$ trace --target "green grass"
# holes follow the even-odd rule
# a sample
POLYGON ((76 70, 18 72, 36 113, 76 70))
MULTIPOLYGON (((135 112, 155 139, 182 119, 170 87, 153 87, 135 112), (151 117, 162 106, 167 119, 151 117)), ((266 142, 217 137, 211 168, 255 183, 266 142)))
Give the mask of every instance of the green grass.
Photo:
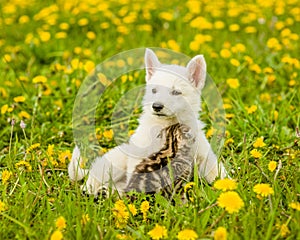
MULTIPOLYGON (((241 1, 200 1, 199 9, 195 0, 189 3, 179 2, 127 3, 123 1, 81 1, 77 4, 67 1, 52 1, 49 8, 49 2, 12 0, 1 3, 0 14, 0 177, 0 239, 50 239, 57 228, 55 224, 58 217, 63 216, 67 225, 62 231, 64 239, 116 239, 118 234, 126 235, 128 239, 150 239, 148 232, 158 224, 168 230, 168 239, 175 239, 181 230, 192 229, 197 233, 199 239, 212 239, 217 227, 226 227, 228 239, 300 239, 300 213, 289 204, 299 202, 300 191, 299 176, 300 138, 296 136, 296 128, 300 126, 300 100, 299 87, 300 83, 299 40, 299 1, 261 1, 245 3, 241 1), (162 47, 181 52, 191 57, 197 54, 204 54, 210 75, 216 84, 225 104, 226 112, 226 142, 219 157, 238 184, 237 191, 244 203, 244 207, 234 214, 230 214, 215 204, 221 192, 201 179, 195 178, 195 186, 189 191, 193 199, 185 205, 178 203, 173 205, 159 195, 151 197, 140 194, 133 203, 138 210, 138 215, 130 215, 123 229, 117 227, 113 209, 119 197, 116 193, 108 199, 95 200, 81 194, 80 185, 70 183, 66 169, 74 143, 72 127, 72 113, 76 95, 88 72, 82 68, 76 69, 75 58, 85 66, 92 62, 96 65, 120 52, 141 47, 162 47), (252 188, 258 183, 268 183, 275 190, 273 195, 259 199, 252 188), (263 156, 256 159, 250 153, 254 148, 253 144, 258 137, 263 137, 265 146, 257 149, 263 156), (145 222, 139 208, 145 199, 151 203, 145 222), (239 86, 235 90, 227 83, 230 78, 238 78, 239 86), (45 83, 35 84, 31 81, 38 75, 47 77, 45 83), (32 167, 31 171, 16 166, 23 159, 32 167), (268 168, 269 161, 275 161, 279 167, 272 172, 268 168), (87 213, 90 220, 84 225, 81 217, 87 213), (17 102, 16 96, 25 96, 25 101, 17 102), (59 39, 58 32, 65 32, 66 38, 59 39), (20 127, 21 119, 27 124, 25 130, 20 127), (251 105, 258 108, 252 113, 248 110, 251 105), (88 19, 88 24, 80 24, 80 19, 88 19), (195 25, 198 16, 204 17, 208 23, 202 19, 195 25), (8 171, 11 175, 6 182, 5 175, 8 171), (288 230, 284 235, 284 225, 288 230), (16 123, 12 127, 12 118, 16 123)), ((135 129, 141 108, 139 97, 132 107, 124 100, 120 106, 119 98, 144 82, 143 70, 128 73, 134 80, 122 82, 120 78, 104 92, 96 111, 97 136, 103 152, 128 138, 128 131, 135 129), (111 128, 122 132, 113 139, 108 135, 111 128)), ((213 120, 204 103, 202 117, 210 130, 213 120)), ((126 198, 122 198, 126 205, 131 202, 126 198)), ((91 136, 90 142, 98 142, 91 136)), ((98 153, 99 147, 91 150, 98 153)))

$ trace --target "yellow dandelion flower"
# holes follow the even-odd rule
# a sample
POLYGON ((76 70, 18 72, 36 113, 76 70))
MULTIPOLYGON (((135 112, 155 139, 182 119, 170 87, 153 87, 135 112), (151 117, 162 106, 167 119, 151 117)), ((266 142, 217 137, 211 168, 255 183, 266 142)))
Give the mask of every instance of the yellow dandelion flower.
POLYGON ((60 230, 61 230, 65 229, 67 225, 66 222, 65 218, 62 216, 61 216, 57 218, 55 222, 56 227, 60 230))
POLYGON ((7 210, 8 207, 7 206, 4 202, 0 200, 0 213, 7 210))
POLYGON ((273 74, 271 74, 267 76, 267 82, 268 84, 272 84, 276 79, 276 76, 273 74))
POLYGON ((40 40, 43 42, 46 42, 50 40, 51 36, 51 34, 49 32, 43 31, 39 33, 40 40))
POLYGON ((280 29, 284 28, 285 24, 283 23, 285 22, 279 21, 275 23, 275 26, 276 30, 282 30, 280 29))
POLYGON ((191 189, 195 186, 195 182, 191 182, 187 183, 184 187, 184 192, 186 192, 191 189))
POLYGON ((268 167, 269 171, 273 172, 276 168, 277 166, 277 162, 274 161, 270 161, 268 165, 268 167))
POLYGON ((226 80, 226 82, 229 86, 229 87, 233 89, 237 89, 240 85, 238 79, 234 78, 230 78, 226 80))
POLYGON ((77 24, 82 27, 83 26, 84 26, 88 25, 89 21, 87 18, 82 18, 78 20, 77 24))
POLYGON ((257 138, 253 144, 253 147, 258 148, 266 146, 266 144, 264 142, 264 138, 262 137, 258 137, 260 138, 257 138))
POLYGON ((240 26, 237 24, 233 24, 229 25, 229 31, 234 32, 239 31, 240 30, 240 26))
POLYGON ((2 106, 1 109, 1 114, 3 115, 7 112, 9 107, 8 108, 8 104, 6 104, 2 106))
POLYGON ((126 206, 122 200, 118 200, 114 205, 114 208, 112 210, 115 217, 115 223, 118 228, 124 228, 126 225, 129 218, 129 213, 126 206))
POLYGON ((153 28, 150 24, 140 24, 142 25, 138 25, 137 28, 138 31, 152 32, 153 28))
POLYGON ((262 71, 259 65, 257 64, 253 64, 249 66, 249 70, 250 70, 258 74, 260 74, 262 71))
POLYGON ((137 210, 134 204, 129 204, 128 207, 130 213, 134 216, 137 214, 137 210))
POLYGON ((144 221, 146 221, 147 217, 148 210, 150 209, 150 205, 148 201, 144 201, 141 203, 140 210, 142 212, 144 221))
POLYGON ((23 96, 18 96, 13 99, 15 101, 13 102, 20 103, 21 103, 25 101, 27 99, 23 96))
POLYGON ((243 30, 247 33, 256 33, 257 31, 256 27, 254 26, 248 26, 243 30))
POLYGON ((63 235, 61 231, 59 230, 57 230, 53 232, 50 238, 50 240, 62 240, 63 239, 63 235))
POLYGON ((253 191, 257 194, 262 197, 266 197, 266 196, 274 194, 274 190, 273 189, 270 185, 271 184, 256 184, 253 189, 253 191))
POLYGON ((89 221, 90 223, 90 219, 89 214, 83 214, 81 218, 81 224, 84 225, 86 225, 89 221))
POLYGON ((118 234, 117 233, 116 238, 122 240, 131 239, 133 239, 124 234, 118 234))
POLYGON ((209 138, 215 133, 216 129, 215 130, 212 126, 211 128, 207 130, 206 137, 209 138))
POLYGON ((198 236, 196 232, 194 230, 190 229, 185 229, 181 231, 177 234, 177 236, 178 240, 194 240, 198 238, 198 236))
POLYGON ((129 137, 135 133, 135 130, 130 130, 129 129, 128 134, 129 137))
POLYGON ((39 76, 34 77, 32 81, 32 82, 36 84, 41 83, 46 83, 47 82, 47 78, 44 76, 39 75, 39 76))
POLYGON ((237 184, 235 180, 234 179, 230 179, 227 178, 218 180, 214 183, 214 187, 219 190, 225 191, 230 190, 235 190, 237 188, 237 184))
POLYGON ((73 70, 81 69, 83 67, 83 63, 77 58, 75 58, 71 60, 71 63, 70 63, 73 70))
POLYGON ((33 144, 28 148, 26 150, 27 155, 29 153, 35 149, 40 147, 40 143, 36 143, 34 144, 33 144))
POLYGON ((126 62, 122 59, 120 59, 116 61, 116 65, 120 68, 124 68, 122 67, 126 66, 126 62))
POLYGON ((225 141, 225 145, 229 145, 233 143, 234 143, 234 139, 232 138, 230 138, 225 141))
POLYGON ((283 36, 283 38, 286 37, 290 36, 292 32, 289 28, 286 28, 282 30, 280 34, 282 38, 283 36))
POLYGON ((198 28, 200 30, 208 29, 212 29, 213 28, 213 24, 210 22, 205 18, 201 16, 199 16, 197 17, 190 22, 190 26, 193 28, 198 28))
POLYGON ((46 152, 49 157, 53 156, 54 152, 54 144, 49 144, 47 148, 47 151, 46 152))
POLYGON ((244 206, 244 202, 243 201, 237 193, 233 191, 227 191, 229 192, 225 192, 221 193, 217 201, 218 205, 223 208, 225 208, 226 211, 231 214, 232 213, 237 212, 244 206))
POLYGON ((255 105, 253 105, 249 107, 245 107, 246 110, 248 114, 251 114, 257 111, 257 106, 255 105))
POLYGON ((55 35, 55 39, 63 39, 67 38, 67 33, 62 31, 61 32, 57 32, 55 35))
POLYGON ((140 209, 142 213, 147 213, 150 208, 150 205, 148 201, 143 201, 141 204, 140 209))
POLYGON ((148 235, 152 238, 150 239, 158 240, 164 238, 168 237, 167 236, 167 229, 163 226, 159 226, 161 225, 156 224, 154 228, 150 231, 149 230, 148 235))
POLYGON ((282 224, 280 227, 280 233, 281 237, 286 237, 290 232, 289 228, 288 228, 287 224, 282 224))
POLYGON ((90 57, 93 53, 91 49, 86 48, 84 49, 83 50, 83 55, 87 57, 90 57))
POLYGON ((3 57, 3 61, 6 63, 8 63, 12 61, 12 59, 11 55, 7 54, 6 53, 3 57))
POLYGON ((296 211, 300 211, 300 202, 293 202, 288 205, 293 209, 298 210, 296 211))
POLYGON ((101 29, 108 29, 110 25, 108 22, 102 22, 100 25, 101 29))
POLYGON ((227 232, 226 228, 222 227, 218 227, 214 233, 214 240, 226 240, 227 238, 227 232))
POLYGON ((225 23, 222 21, 218 21, 214 22, 214 28, 217 29, 223 29, 225 27, 225 23))
POLYGON ((23 160, 19 161, 19 162, 15 164, 15 167, 19 169, 20 171, 24 170, 28 172, 31 172, 32 170, 32 166, 27 162, 23 160))
POLYGON ((96 35, 95 32, 91 31, 88 31, 86 35, 89 40, 95 40, 96 39, 96 35))
POLYGON ((262 153, 257 150, 258 149, 252 149, 254 150, 250 151, 251 156, 257 159, 261 158, 262 157, 262 153))
POLYGON ((271 39, 268 39, 267 43, 267 47, 273 50, 278 51, 282 49, 282 47, 278 40, 279 39, 273 38, 269 38, 271 39))
POLYGON ((224 109, 232 109, 232 104, 228 103, 224 103, 223 106, 224 109))
POLYGON ((68 23, 64 22, 59 24, 59 28, 62 30, 68 30, 70 26, 68 23))
POLYGON ((233 66, 237 67, 240 66, 240 63, 237 59, 233 58, 231 60, 230 58, 230 62, 233 66))
POLYGON ((2 176, 1 177, 3 185, 4 184, 6 184, 9 180, 12 175, 13 174, 9 171, 7 170, 3 170, 5 171, 2 171, 2 176))
POLYGON ((234 117, 235 115, 231 113, 226 113, 225 116, 227 119, 230 119, 234 117))
POLYGON ((230 50, 226 49, 222 49, 220 52, 220 56, 223 58, 227 58, 231 57, 231 53, 230 50))
POLYGON ((265 67, 263 70, 264 73, 267 74, 271 74, 275 71, 270 67, 265 67))
POLYGON ((274 121, 277 121, 279 113, 277 112, 279 111, 274 110, 273 115, 274 121))
POLYGON ((92 61, 87 61, 84 65, 83 67, 84 69, 87 73, 91 73, 94 69, 95 67, 95 63, 92 61))
POLYGON ((292 87, 296 85, 297 84, 296 80, 292 79, 288 82, 288 84, 291 88, 292 87))
POLYGON ((201 2, 195 1, 187 1, 185 5, 186 5, 189 10, 189 12, 193 13, 194 14, 199 14, 200 12, 201 2))
POLYGON ((244 56, 244 60, 249 64, 253 64, 253 59, 249 56, 244 56))
POLYGON ((103 132, 103 136, 109 140, 112 140, 114 135, 114 133, 112 129, 108 130, 107 130, 103 132))
POLYGON ((260 100, 263 102, 271 102, 271 97, 269 93, 262 93, 260 96, 260 100))
POLYGON ((18 21, 20 24, 24 24, 30 21, 30 20, 29 16, 26 15, 22 15, 18 20, 18 21))
POLYGON ((25 119, 23 118, 27 119, 30 119, 31 115, 30 117, 30 114, 25 111, 22 111, 19 113, 18 114, 19 117, 25 119))
POLYGON ((160 18, 167 21, 172 21, 174 17, 172 12, 162 12, 159 14, 159 18, 160 18))
POLYGON ((68 159, 69 162, 72 156, 72 152, 71 154, 70 150, 65 150, 67 151, 60 152, 58 158, 59 162, 63 165, 66 165, 68 159))
POLYGON ((128 27, 124 25, 121 25, 117 27, 117 32, 121 33, 125 35, 129 34, 130 31, 128 27))
POLYGON ((82 52, 82 48, 80 47, 75 47, 73 51, 75 54, 80 54, 82 52))
POLYGON ((173 50, 178 52, 179 50, 180 52, 180 46, 179 45, 175 40, 171 39, 172 40, 168 40, 167 45, 168 43, 169 48, 173 50))

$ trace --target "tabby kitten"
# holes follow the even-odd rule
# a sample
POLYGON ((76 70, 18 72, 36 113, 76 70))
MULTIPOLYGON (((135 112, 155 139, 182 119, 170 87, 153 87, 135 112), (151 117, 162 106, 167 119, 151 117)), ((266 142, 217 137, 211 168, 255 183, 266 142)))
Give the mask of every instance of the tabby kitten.
POLYGON ((194 159, 191 153, 191 147, 195 140, 188 126, 179 123, 170 126, 162 130, 160 137, 165 136, 165 143, 161 150, 151 155, 147 158, 143 159, 141 163, 137 165, 133 174, 128 182, 125 192, 133 191, 149 193, 155 193, 161 191, 165 197, 172 198, 174 194, 179 192, 184 182, 189 181, 192 176, 194 159))

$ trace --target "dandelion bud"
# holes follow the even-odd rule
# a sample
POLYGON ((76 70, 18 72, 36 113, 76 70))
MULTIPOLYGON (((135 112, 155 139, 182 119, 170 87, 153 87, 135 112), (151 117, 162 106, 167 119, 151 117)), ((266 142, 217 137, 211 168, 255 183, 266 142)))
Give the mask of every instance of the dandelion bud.
POLYGON ((22 120, 21 119, 20 126, 22 129, 25 129, 26 125, 24 121, 22 120))

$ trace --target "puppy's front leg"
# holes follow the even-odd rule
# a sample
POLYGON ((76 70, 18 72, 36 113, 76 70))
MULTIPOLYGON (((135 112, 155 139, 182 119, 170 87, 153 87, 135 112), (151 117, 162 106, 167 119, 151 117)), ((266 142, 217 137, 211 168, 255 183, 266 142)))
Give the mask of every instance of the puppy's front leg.
POLYGON ((86 191, 90 194, 97 195, 99 191, 103 191, 103 189, 107 189, 111 187, 113 191, 114 190, 121 191, 126 183, 127 156, 125 152, 119 147, 115 147, 101 157, 96 158, 90 169, 89 177, 86 183, 86 191))
POLYGON ((219 162, 203 132, 201 132, 196 145, 196 154, 197 162, 199 169, 198 168, 198 173, 200 177, 205 177, 208 182, 211 183, 219 176, 222 179, 228 176, 228 174, 226 170, 221 162, 219 162))

